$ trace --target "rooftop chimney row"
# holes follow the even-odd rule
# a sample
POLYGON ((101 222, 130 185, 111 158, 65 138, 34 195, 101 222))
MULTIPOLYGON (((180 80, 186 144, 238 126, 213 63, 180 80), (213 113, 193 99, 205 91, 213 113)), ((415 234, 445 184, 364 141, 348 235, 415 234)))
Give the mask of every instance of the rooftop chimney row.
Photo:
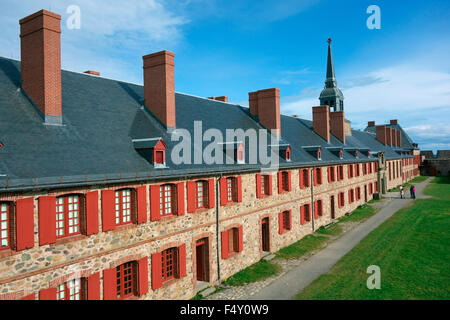
POLYGON ((207 99, 216 100, 214 101, 228 102, 228 97, 226 96, 222 96, 218 97, 210 97, 207 99))
POLYGON ((249 99, 250 113, 253 115, 258 117, 259 121, 263 126, 269 130, 276 130, 278 136, 281 136, 280 104, 280 90, 276 88, 270 88, 272 89, 267 89, 249 93, 249 99))
POLYGON ((313 127, 315 132, 317 133, 328 142, 330 141, 330 121, 329 108, 326 104, 325 106, 321 106, 313 107, 313 127))
POLYGON ((43 114, 46 124, 62 124, 62 100, 61 77, 61 28, 60 24, 62 16, 45 10, 41 10, 20 20, 21 54, 21 66, 22 88, 37 107, 43 114))
POLYGON ((330 121, 331 133, 344 143, 345 143, 345 122, 344 111, 336 111, 330 113, 330 121))
POLYGON ((144 79, 144 93, 145 105, 169 130, 176 127, 175 93, 174 65, 174 53, 167 51, 163 51, 151 54, 150 54, 143 57, 144 79))

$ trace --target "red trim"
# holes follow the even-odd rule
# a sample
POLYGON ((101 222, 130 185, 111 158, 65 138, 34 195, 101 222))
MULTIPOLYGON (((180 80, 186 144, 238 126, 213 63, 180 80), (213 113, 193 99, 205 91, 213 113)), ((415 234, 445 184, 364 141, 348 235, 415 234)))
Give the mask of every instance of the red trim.
POLYGON ((151 221, 157 221, 161 219, 160 208, 160 186, 158 185, 151 185, 150 188, 150 205, 151 217, 151 221))
POLYGON ((196 209, 196 201, 195 199, 197 195, 196 194, 196 188, 195 186, 196 182, 194 181, 187 181, 187 212, 190 213, 194 213, 196 209))
POLYGON ((98 199, 98 191, 94 191, 86 194, 86 234, 89 235, 96 234, 99 232, 98 199))
POLYGON ((228 230, 221 232, 221 245, 222 259, 227 259, 229 254, 229 235, 228 230))
POLYGON ((161 259, 162 257, 160 252, 152 254, 151 259, 152 267, 151 265, 152 271, 152 290, 155 290, 161 288, 162 284, 162 266, 161 259))
POLYGON ((31 294, 26 296, 20 299, 21 300, 36 300, 35 293, 33 293, 31 294))
POLYGON ((44 245, 54 243, 56 242, 56 197, 52 196, 48 196, 44 197, 40 197, 39 200, 39 243, 41 246, 44 245))
POLYGON ((90 275, 87 279, 87 300, 100 300, 100 274, 98 271, 97 273, 90 275))
POLYGON ((177 215, 180 216, 185 214, 185 201, 184 192, 185 194, 184 187, 184 182, 182 182, 177 184, 177 215))
POLYGON ((238 252, 242 252, 243 250, 243 226, 239 226, 238 229, 238 252))
POLYGON ((257 198, 261 198, 261 174, 256 174, 256 194, 257 198))
POLYGON ((111 190, 102 190, 102 228, 103 232, 109 231, 114 229, 115 227, 115 191, 111 190))
POLYGON ((221 206, 223 206, 227 204, 227 178, 223 177, 224 178, 221 178, 219 183, 220 185, 220 196, 221 206))
POLYGON ((117 300, 117 290, 116 285, 117 281, 116 276, 116 268, 110 268, 112 269, 107 269, 103 270, 103 300, 117 300))
POLYGON ((148 257, 145 257, 137 261, 138 267, 138 272, 139 290, 138 295, 141 296, 146 295, 144 294, 148 293, 149 288, 148 283, 148 257))
POLYGON ((215 180, 213 179, 209 179, 208 182, 208 208, 214 208, 215 206, 215 180))
POLYGON ((236 179, 236 185, 237 191, 236 189, 237 195, 237 202, 242 202, 242 178, 241 176, 237 176, 236 179))
POLYGON ((137 223, 139 224, 148 222, 147 221, 147 191, 146 186, 142 186, 137 188, 136 192, 137 196, 137 223))
MULTIPOLYGON (((57 290, 55 286, 54 288, 44 289, 39 292, 39 300, 56 300, 57 290)), ((55 215, 56 217, 56 214, 55 215)))
POLYGON ((34 247, 34 198, 18 199, 16 205, 16 247, 17 251, 28 249, 34 247))

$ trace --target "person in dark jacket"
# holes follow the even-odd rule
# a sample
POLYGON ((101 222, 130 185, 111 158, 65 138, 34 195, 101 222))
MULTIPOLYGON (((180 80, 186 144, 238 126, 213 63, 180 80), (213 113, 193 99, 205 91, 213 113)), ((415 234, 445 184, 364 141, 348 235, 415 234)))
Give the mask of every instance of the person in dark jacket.
POLYGON ((414 185, 413 187, 413 197, 415 200, 416 196, 416 189, 414 185))
POLYGON ((413 192, 414 188, 411 184, 410 191, 410 196, 413 200, 414 197, 414 195, 413 192))

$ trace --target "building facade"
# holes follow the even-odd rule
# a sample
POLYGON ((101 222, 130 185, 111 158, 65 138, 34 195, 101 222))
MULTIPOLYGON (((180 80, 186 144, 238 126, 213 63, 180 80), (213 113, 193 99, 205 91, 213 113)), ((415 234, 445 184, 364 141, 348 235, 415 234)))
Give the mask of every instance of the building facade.
MULTIPOLYGON (((22 61, 0 58, 0 87, 5 94, 0 98, 0 226, 0 299, 57 300, 73 299, 106 300, 133 299, 189 299, 195 295, 200 282, 215 284, 258 261, 264 256, 289 245, 371 200, 374 193, 382 193, 419 175, 415 155, 418 149, 394 119, 390 124, 376 126, 372 121, 364 131, 352 129, 341 108, 334 111, 328 104, 312 108, 313 121, 280 114, 279 89, 267 89, 249 93, 249 108, 228 103, 226 97, 201 98, 175 92, 173 53, 165 51, 143 56, 144 86, 101 78, 98 72, 78 73, 60 70, 60 15, 43 10, 20 20, 22 61), (212 144, 206 137, 209 128, 225 137, 227 129, 240 128, 246 133, 213 145, 215 156, 229 162, 202 163, 195 158, 212 144), (277 164, 264 162, 261 154, 252 159, 252 146, 262 144, 266 154, 276 154, 277 164), (179 142, 189 136, 198 143, 190 143, 181 156, 195 161, 177 162, 179 142), (251 132, 266 133, 253 143, 251 132), (205 134, 197 142, 199 124, 205 134)), ((327 80, 335 78, 329 45, 327 80)))

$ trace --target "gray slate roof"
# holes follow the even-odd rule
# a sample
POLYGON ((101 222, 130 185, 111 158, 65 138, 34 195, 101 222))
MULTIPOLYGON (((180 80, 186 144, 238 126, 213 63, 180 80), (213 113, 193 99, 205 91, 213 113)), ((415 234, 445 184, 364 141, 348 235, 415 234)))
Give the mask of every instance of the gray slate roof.
MULTIPOLYGON (((262 165, 237 164, 229 165, 173 164, 170 153, 179 141, 171 141, 171 136, 161 124, 143 105, 143 86, 62 70, 63 126, 45 125, 38 110, 20 87, 20 62, 0 57, 0 141, 3 145, 0 149, 0 192, 42 188, 161 179, 242 171, 257 171, 262 165), (149 159, 136 151, 133 140, 161 137, 168 147, 165 169, 155 169, 149 159)), ((335 137, 328 143, 312 130, 312 121, 281 115, 282 142, 291 145, 291 162, 280 159, 280 167, 297 167, 344 162, 365 161, 372 160, 360 152, 358 160, 346 151, 342 160, 324 147, 367 148, 373 151, 385 151, 387 158, 402 158, 392 148, 381 145, 370 132, 353 131, 345 146, 335 137), (302 147, 322 145, 322 161, 318 161, 302 147)), ((181 129, 188 130, 194 138, 194 121, 202 121, 203 132, 211 128, 217 128, 225 138, 226 129, 264 129, 246 107, 202 98, 176 92, 176 111, 177 133, 181 129)), ((203 142, 203 148, 211 143, 203 142)), ((249 159, 246 151, 246 164, 249 159)), ((191 149, 192 155, 197 150, 191 149)), ((248 141, 245 145, 248 150, 248 141)))

